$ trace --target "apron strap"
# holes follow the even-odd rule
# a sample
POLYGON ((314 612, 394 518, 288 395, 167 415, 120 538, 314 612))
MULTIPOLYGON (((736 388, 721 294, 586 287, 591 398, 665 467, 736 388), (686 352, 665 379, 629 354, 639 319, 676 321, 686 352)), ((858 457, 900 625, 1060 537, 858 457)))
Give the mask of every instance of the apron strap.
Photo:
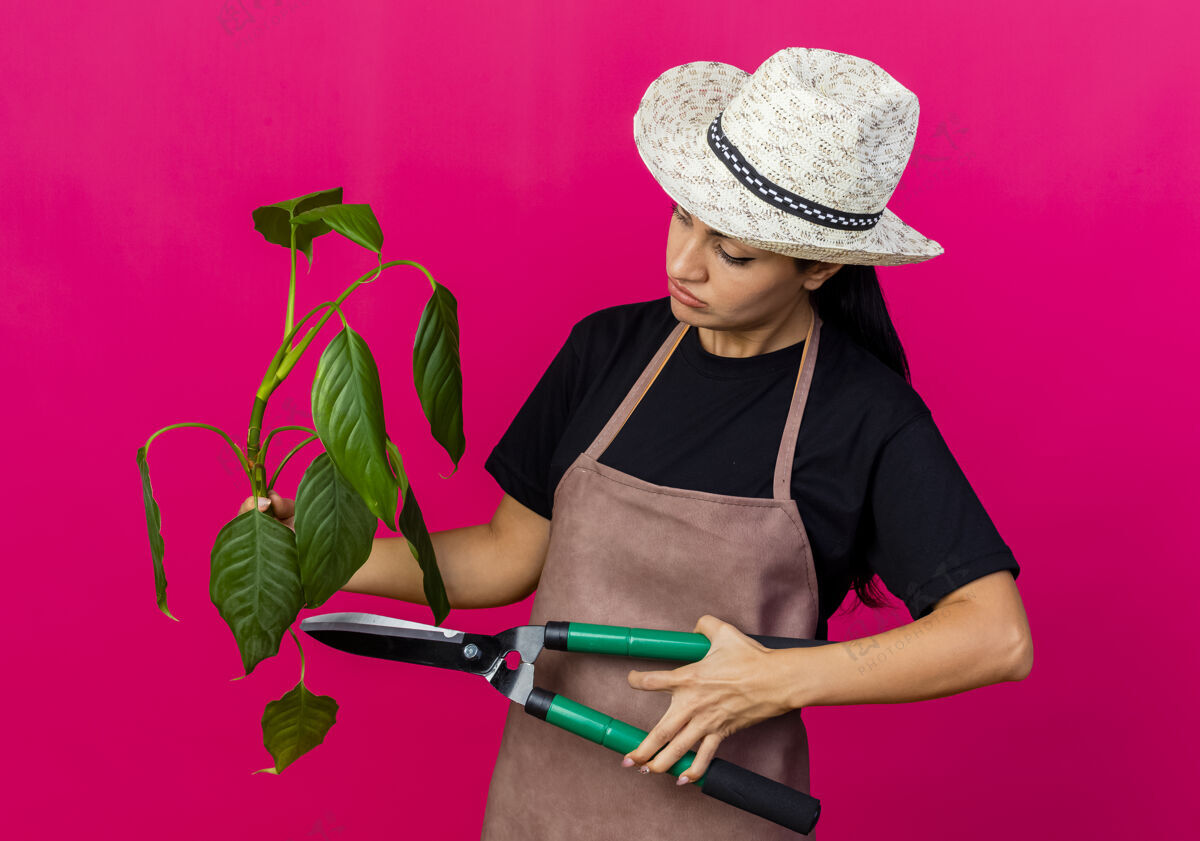
POLYGON ((596 461, 615 437, 642 398, 661 369, 678 344, 689 325, 679 321, 649 362, 622 402, 585 452, 596 461))
MULTIPOLYGON (((774 499, 791 499, 791 476, 797 436, 809 392, 816 360, 822 321, 814 308, 812 321, 809 328, 782 438, 777 456, 773 486, 774 499)), ((597 460, 617 435, 662 369, 690 325, 679 321, 662 343, 616 410, 586 450, 588 456, 597 460)))
POLYGON ((806 339, 799 370, 778 454, 774 477, 774 499, 786 500, 791 498, 791 481, 795 449, 799 429, 809 393, 817 356, 822 321, 814 306, 813 316, 806 339))

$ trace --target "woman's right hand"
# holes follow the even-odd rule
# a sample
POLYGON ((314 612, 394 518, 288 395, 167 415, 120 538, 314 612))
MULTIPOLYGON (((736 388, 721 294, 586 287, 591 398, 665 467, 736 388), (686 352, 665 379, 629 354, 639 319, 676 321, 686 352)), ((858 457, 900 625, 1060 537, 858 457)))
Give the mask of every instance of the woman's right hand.
MULTIPOLYGON (((283 497, 273 490, 268 490, 268 497, 257 497, 259 510, 270 514, 294 531, 295 507, 294 501, 283 497)), ((239 516, 255 508, 255 497, 246 497, 238 512, 239 516)))

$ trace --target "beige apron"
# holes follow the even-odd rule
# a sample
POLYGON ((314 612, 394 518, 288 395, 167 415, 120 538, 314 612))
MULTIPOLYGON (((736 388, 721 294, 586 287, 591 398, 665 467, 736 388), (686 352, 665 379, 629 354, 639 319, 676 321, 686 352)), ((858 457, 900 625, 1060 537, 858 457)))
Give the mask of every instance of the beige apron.
MULTIPOLYGON (((548 552, 531 612, 531 624, 557 620, 692 632, 699 617, 709 613, 748 634, 813 638, 818 623, 818 590, 810 543, 790 489, 794 449, 816 362, 822 320, 814 310, 774 471, 774 498, 741 497, 655 485, 598 462, 680 341, 688 325, 678 322, 595 440, 570 466, 555 489, 548 552)), ((590 841, 642 838, 670 841, 815 838, 815 830, 805 837, 705 794, 694 783, 678 787, 672 774, 646 774, 621 766, 622 755, 536 718, 512 703, 490 786, 482 835, 483 841, 590 841)), ((678 668, 678 662, 545 650, 537 659, 534 683, 648 731, 662 718, 672 699, 669 691, 636 690, 628 685, 627 672, 678 668)), ((807 734, 798 709, 732 734, 721 742, 715 755, 807 793, 810 789, 807 734)))

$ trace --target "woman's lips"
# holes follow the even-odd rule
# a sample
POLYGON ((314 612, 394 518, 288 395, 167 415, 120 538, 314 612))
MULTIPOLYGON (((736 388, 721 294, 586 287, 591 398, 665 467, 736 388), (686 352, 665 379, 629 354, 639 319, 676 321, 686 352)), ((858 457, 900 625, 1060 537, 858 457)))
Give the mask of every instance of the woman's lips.
POLYGON ((694 307, 702 307, 707 306, 706 303, 697 298, 677 284, 669 275, 668 278, 668 284, 671 295, 682 303, 694 307))

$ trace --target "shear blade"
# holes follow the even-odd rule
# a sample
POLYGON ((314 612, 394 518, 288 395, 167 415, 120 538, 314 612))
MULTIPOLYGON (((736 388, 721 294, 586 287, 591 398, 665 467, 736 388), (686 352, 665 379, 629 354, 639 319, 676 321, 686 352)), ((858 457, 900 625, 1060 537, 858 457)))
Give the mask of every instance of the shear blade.
POLYGON ((308 617, 301 621, 299 628, 321 642, 339 650, 360 655, 451 669, 484 676, 494 671, 497 661, 503 661, 504 652, 499 642, 492 636, 471 634, 378 615, 359 613, 334 613, 308 617))

